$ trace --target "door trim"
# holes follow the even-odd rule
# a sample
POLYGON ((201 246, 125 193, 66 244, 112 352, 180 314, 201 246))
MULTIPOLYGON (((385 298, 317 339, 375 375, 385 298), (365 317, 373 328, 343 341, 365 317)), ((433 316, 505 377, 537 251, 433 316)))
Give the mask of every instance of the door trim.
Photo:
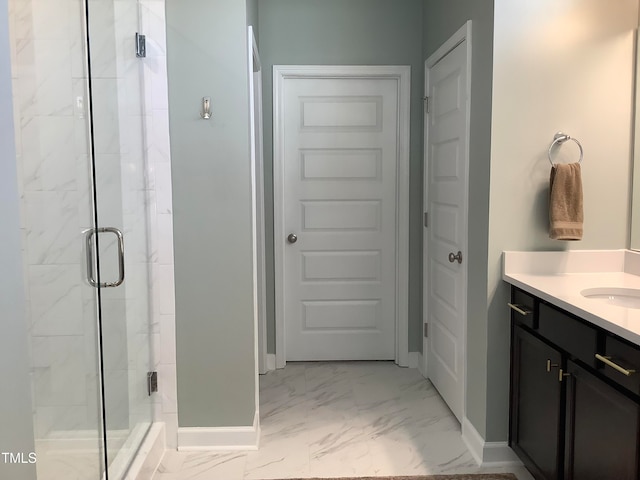
MULTIPOLYGON (((424 96, 427 97, 429 92, 428 71, 460 44, 465 42, 466 56, 466 82, 465 89, 467 97, 467 106, 465 114, 466 142, 466 150, 464 154, 464 165, 466 170, 464 190, 463 210, 466 226, 462 241, 462 251, 466 254, 467 260, 463 262, 463 304, 462 308, 463 324, 462 338, 463 342, 463 367, 462 416, 466 419, 467 379, 467 321, 468 259, 468 219, 470 128, 472 55, 472 21, 470 19, 460 28, 431 55, 426 60, 424 66, 424 96)), ((428 150, 428 111, 423 109, 423 120, 424 155, 423 164, 423 212, 428 212, 429 159, 428 150)), ((423 323, 428 322, 429 286, 429 259, 428 237, 423 227, 423 323)), ((423 336, 423 370, 428 376, 428 356, 429 338, 423 336)))
POLYGON ((284 132, 281 126, 284 112, 284 80, 295 78, 345 78, 396 79, 398 88, 398 125, 396 205, 396 293, 395 362, 401 366, 408 366, 408 298, 409 244, 409 170, 410 136, 410 88, 411 66, 373 66, 273 65, 273 129, 274 207, 275 300, 276 356, 276 368, 284 368, 286 362, 284 316, 284 260, 285 256, 284 199, 284 167, 282 159, 284 148, 284 132))
POLYGON ((252 250, 254 329, 255 385, 255 410, 259 414, 259 374, 266 373, 267 368, 266 326, 266 285, 265 262, 265 227, 263 148, 263 130, 261 66, 257 44, 252 26, 247 26, 248 53, 247 64, 248 70, 249 92, 250 146, 251 165, 252 225, 252 250))

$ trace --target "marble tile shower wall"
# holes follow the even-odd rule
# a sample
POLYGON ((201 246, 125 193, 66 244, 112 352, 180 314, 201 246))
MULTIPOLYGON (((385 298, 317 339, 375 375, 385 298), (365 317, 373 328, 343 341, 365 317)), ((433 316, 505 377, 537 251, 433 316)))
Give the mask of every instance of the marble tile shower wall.
MULTIPOLYGON (((23 252, 32 356, 32 378, 36 439, 55 437, 62 432, 96 430, 98 421, 96 363, 95 291, 83 279, 81 231, 91 226, 86 84, 81 0, 10 0, 9 7, 18 171, 22 208, 23 252)), ((151 360, 160 377, 160 393, 153 398, 154 420, 167 422, 168 446, 175 446, 177 425, 171 192, 165 42, 164 0, 91 1, 90 22, 104 22, 91 27, 96 166, 100 225, 114 225, 123 229, 127 247, 126 280, 124 288, 105 291, 102 314, 111 322, 104 338, 107 403, 111 414, 109 428, 125 428, 143 418, 150 405, 144 397, 144 376, 131 374, 148 370, 150 335, 152 347, 151 360), (147 36, 147 59, 135 59, 133 34, 141 29, 147 36), (101 203, 99 198, 120 199, 101 203), (137 392, 131 399, 125 392, 137 392), (146 322, 151 315, 151 331, 146 322)), ((113 245, 105 245, 105 256, 112 254, 113 245)))
POLYGON ((21 221, 32 365, 35 435, 39 439, 55 436, 56 432, 73 430, 96 431, 98 418, 95 355, 95 325, 84 320, 95 310, 94 292, 81 281, 81 258, 77 238, 80 232, 91 225, 88 154, 84 108, 73 100, 86 98, 84 74, 81 13, 79 1, 64 0, 59 2, 11 0, 9 6, 19 191, 21 195, 21 221))

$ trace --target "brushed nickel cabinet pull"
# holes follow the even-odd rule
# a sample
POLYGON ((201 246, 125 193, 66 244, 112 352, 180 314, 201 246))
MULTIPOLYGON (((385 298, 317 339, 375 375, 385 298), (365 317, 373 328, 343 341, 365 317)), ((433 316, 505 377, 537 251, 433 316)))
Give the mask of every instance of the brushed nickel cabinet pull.
POLYGON ((564 373, 563 369, 559 369, 558 381, 561 382, 562 382, 564 377, 568 377, 572 375, 569 373, 564 373))
POLYGON ((560 366, 557 364, 552 364, 550 359, 547 359, 546 367, 546 371, 549 372, 550 372, 552 367, 554 368, 560 366))
POLYGON ((506 304, 513 310, 520 314, 524 316, 531 314, 533 312, 527 307, 522 305, 510 303, 506 304))
POLYGON ((637 372, 633 369, 626 369, 615 363, 611 361, 611 357, 603 356, 596 353, 595 358, 601 361, 610 367, 621 373, 626 376, 629 376, 637 372))

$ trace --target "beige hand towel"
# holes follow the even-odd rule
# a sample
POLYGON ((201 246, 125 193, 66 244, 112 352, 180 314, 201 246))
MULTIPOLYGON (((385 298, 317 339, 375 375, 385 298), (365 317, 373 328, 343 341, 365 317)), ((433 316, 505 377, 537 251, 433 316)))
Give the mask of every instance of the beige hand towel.
POLYGON ((549 237, 558 240, 581 240, 583 235, 583 195, 580 163, 557 164, 552 167, 550 177, 550 201, 549 205, 550 227, 549 237))

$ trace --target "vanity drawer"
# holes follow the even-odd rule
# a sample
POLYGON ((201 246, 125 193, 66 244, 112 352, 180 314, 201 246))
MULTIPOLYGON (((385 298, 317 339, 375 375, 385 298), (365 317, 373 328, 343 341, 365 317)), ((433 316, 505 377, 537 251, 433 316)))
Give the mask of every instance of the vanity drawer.
POLYGON ((584 362, 588 365, 595 366, 596 361, 594 356, 597 352, 597 332, 596 328, 590 326, 562 311, 558 310, 547 304, 540 302, 539 309, 538 330, 540 334, 559 347, 567 352, 572 356, 584 362))
POLYGON ((636 394, 640 394, 640 348, 625 341, 611 335, 607 335, 605 342, 605 361, 603 361, 604 367, 603 373, 612 380, 636 394))
POLYGON ((511 301, 509 305, 511 309, 511 316, 512 320, 533 329, 537 328, 537 323, 535 313, 535 298, 531 295, 514 287, 512 290, 511 301))

